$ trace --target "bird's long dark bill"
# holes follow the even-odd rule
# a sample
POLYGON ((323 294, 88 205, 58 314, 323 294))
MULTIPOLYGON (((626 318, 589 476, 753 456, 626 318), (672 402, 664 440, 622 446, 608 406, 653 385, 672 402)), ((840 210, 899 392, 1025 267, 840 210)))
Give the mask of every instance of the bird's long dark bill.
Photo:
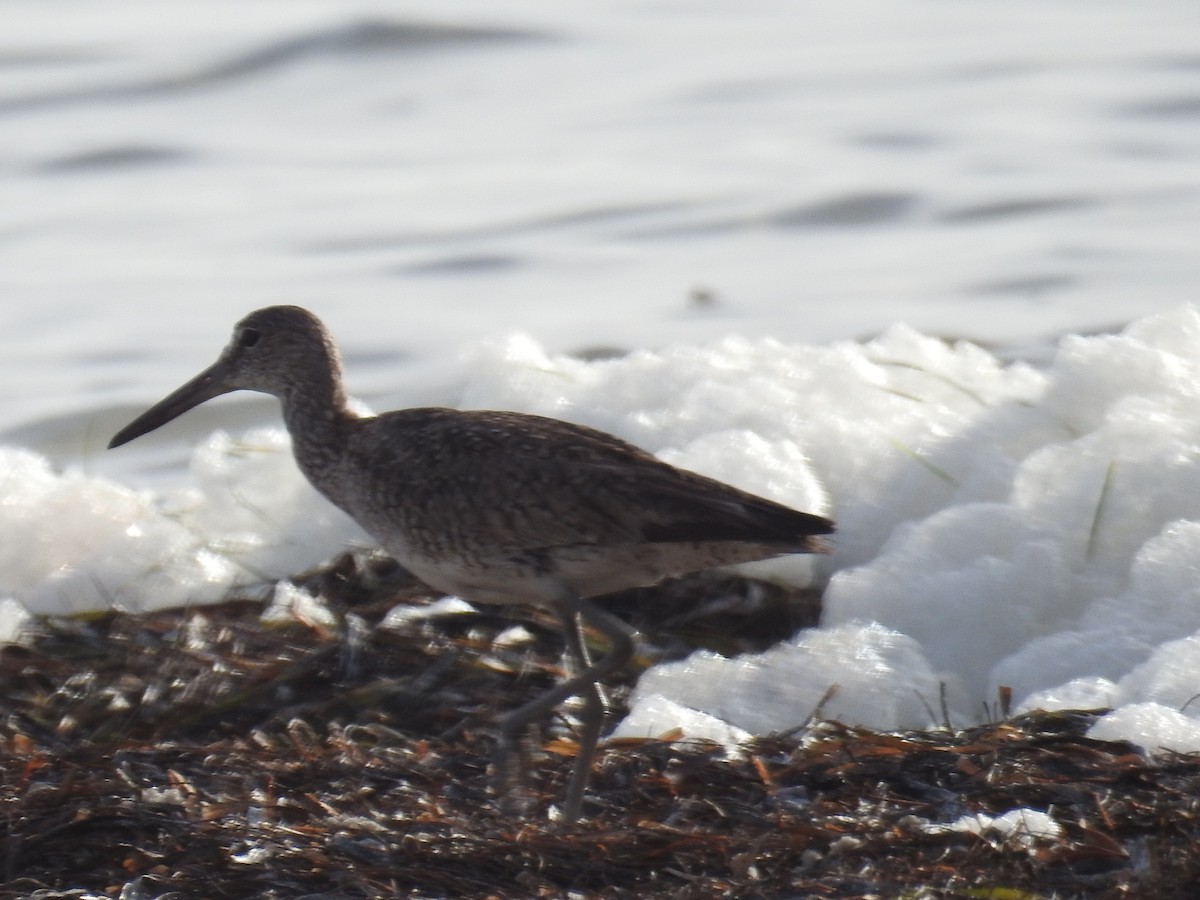
POLYGON ((156 404, 117 433, 108 444, 109 449, 117 447, 158 428, 205 401, 230 391, 224 384, 222 364, 218 362, 156 404))

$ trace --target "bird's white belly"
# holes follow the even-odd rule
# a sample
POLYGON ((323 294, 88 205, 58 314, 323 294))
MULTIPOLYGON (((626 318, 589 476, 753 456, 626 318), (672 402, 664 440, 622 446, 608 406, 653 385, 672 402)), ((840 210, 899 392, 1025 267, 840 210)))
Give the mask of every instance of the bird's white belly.
POLYGON ((536 573, 528 567, 509 562, 493 560, 474 564, 464 560, 457 561, 435 560, 410 555, 405 558, 397 557, 398 561, 424 583, 432 587, 472 602, 503 605, 525 603, 537 605, 551 605, 570 589, 558 578, 551 575, 536 573))

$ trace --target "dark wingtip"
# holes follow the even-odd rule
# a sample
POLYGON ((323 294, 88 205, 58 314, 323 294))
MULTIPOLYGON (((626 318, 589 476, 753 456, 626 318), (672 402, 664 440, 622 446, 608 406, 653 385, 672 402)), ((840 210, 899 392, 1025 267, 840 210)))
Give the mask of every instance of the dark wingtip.
POLYGON ((825 540, 819 537, 809 536, 803 542, 801 552, 819 554, 829 553, 833 547, 825 540))
POLYGON ((814 553, 829 553, 833 547, 821 536, 834 534, 837 530, 836 523, 832 520, 822 516, 812 514, 801 513, 806 519, 806 533, 802 542, 803 552, 814 553))
POLYGON ((834 534, 837 530, 836 523, 832 520, 823 516, 805 513, 807 519, 810 526, 808 532, 810 534, 834 534))

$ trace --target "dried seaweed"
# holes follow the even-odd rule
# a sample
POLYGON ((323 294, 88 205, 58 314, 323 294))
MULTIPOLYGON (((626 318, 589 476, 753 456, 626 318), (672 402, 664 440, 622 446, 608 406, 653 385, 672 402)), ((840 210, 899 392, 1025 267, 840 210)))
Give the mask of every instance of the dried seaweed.
MULTIPOLYGON (((560 646, 551 624, 529 610, 518 615, 531 634, 526 641, 496 640, 515 624, 510 615, 491 612, 426 619, 401 632, 379 625, 399 596, 427 603, 422 590, 388 567, 347 563, 302 580, 336 607, 338 626, 262 623, 262 601, 246 599, 195 609, 42 621, 31 642, 1 651, 0 793, 4 805, 0 897, 543 897, 1049 898, 1188 897, 1200 896, 1200 757, 1146 756, 1132 746, 1086 738, 1096 712, 1037 714, 957 732, 883 734, 822 721, 799 735, 759 739, 735 760, 713 745, 660 741, 610 741, 601 754, 583 822, 567 830, 552 818, 574 747, 567 722, 550 723, 531 780, 536 812, 526 820, 507 819, 494 808, 488 769, 496 715, 537 694, 559 675, 560 646), (1061 831, 1029 840, 931 827, 977 813, 998 815, 1020 807, 1048 811, 1061 831)), ((666 587, 660 607, 679 613, 669 596, 695 598, 698 582, 666 587)), ((630 610, 651 608, 641 593, 617 601, 630 610)))

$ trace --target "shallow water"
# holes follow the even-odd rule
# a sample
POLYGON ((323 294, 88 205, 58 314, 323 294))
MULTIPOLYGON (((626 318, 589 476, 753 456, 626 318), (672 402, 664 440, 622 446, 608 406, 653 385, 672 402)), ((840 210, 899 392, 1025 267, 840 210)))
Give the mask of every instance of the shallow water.
POLYGON ((49 6, 28 0, 6 6, 6 38, 0 50, 0 351, 0 438, 50 451, 61 462, 93 456, 97 434, 198 367, 217 349, 233 319, 258 306, 295 301, 318 310, 347 346, 356 391, 385 405, 453 399, 462 348, 518 328, 556 349, 659 346, 741 333, 815 342, 876 332, 901 319, 928 331, 1017 344, 1061 332, 1109 326, 1198 295, 1200 267, 1193 240, 1200 204, 1194 164, 1200 111, 1195 4, 1024 2, 994 6, 925 0, 816 7, 785 2, 613 3, 418 3, 325 2, 159 5, 121 0, 99 10, 78 0, 49 6))

